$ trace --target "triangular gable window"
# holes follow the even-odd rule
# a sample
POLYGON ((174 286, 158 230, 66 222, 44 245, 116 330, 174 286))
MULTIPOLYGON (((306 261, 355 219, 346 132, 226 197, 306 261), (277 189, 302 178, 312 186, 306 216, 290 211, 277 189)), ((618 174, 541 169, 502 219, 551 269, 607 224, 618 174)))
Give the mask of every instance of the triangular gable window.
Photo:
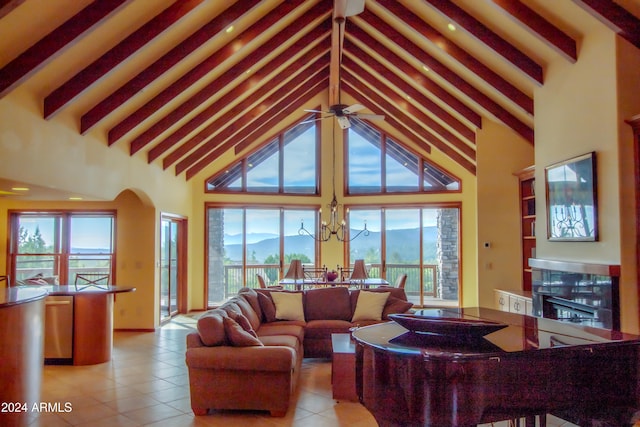
POLYGON ((351 121, 347 139, 347 184, 348 194, 397 193, 460 191, 460 180, 428 160, 417 155, 399 143, 361 121, 356 119, 351 121))
POLYGON ((305 120, 297 125, 282 133, 245 158, 221 171, 206 181, 206 192, 240 192, 263 193, 306 194, 318 194, 319 182, 317 168, 318 164, 319 140, 316 124, 305 120))

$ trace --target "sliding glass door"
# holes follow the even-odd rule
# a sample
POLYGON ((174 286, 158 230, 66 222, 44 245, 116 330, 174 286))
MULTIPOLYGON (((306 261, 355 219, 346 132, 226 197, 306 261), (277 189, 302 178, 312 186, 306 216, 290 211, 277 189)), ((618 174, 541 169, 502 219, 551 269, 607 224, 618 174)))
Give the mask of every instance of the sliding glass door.
POLYGON ((166 321, 179 312, 182 294, 180 291, 184 285, 184 265, 185 231, 186 233, 185 220, 181 218, 163 215, 161 221, 160 252, 160 322, 166 321))

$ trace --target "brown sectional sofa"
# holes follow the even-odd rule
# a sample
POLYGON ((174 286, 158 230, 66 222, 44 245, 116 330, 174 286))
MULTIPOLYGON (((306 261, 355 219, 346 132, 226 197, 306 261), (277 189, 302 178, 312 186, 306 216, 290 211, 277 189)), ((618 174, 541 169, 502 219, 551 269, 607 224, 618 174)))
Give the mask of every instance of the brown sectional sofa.
POLYGON ((243 288, 239 293, 221 306, 202 315, 198 321, 198 332, 187 335, 186 362, 188 366, 192 409, 196 415, 205 415, 209 409, 240 409, 269 410, 273 416, 284 416, 297 383, 303 357, 331 357, 331 333, 347 333, 351 327, 388 321, 388 314, 405 312, 411 309, 403 289, 387 287, 372 289, 360 299, 360 291, 339 287, 328 287, 295 292, 243 288), (372 309, 365 302, 372 302, 372 309), (360 320, 354 319, 356 313, 360 320))

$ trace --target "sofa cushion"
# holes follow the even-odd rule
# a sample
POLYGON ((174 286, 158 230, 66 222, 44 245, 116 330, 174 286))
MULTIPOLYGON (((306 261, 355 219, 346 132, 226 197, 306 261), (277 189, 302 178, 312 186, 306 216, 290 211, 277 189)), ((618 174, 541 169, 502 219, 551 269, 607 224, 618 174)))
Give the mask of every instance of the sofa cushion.
POLYGON ((382 312, 386 303, 390 293, 386 292, 370 292, 361 290, 357 299, 356 307, 353 315, 352 322, 356 322, 360 320, 382 320, 382 312))
POLYGON ((266 336, 287 335, 296 337, 299 342, 302 343, 305 336, 305 324, 298 321, 277 321, 279 322, 274 322, 262 324, 260 328, 257 332, 258 337, 261 339, 266 336))
POLYGON ((257 335, 251 324, 247 318, 243 314, 232 311, 227 312, 228 316, 241 326, 247 332, 257 338, 257 335))
POLYGON ((296 337, 288 335, 275 335, 271 336, 264 336, 260 337, 260 341, 266 346, 284 346, 292 348, 298 351, 299 347, 299 343, 296 337))
POLYGON ((251 306, 257 315, 259 319, 262 319, 263 315, 258 299, 258 294, 253 288, 244 287, 239 290, 238 295, 244 298, 251 306))
POLYGON ((353 326, 351 322, 343 320, 324 319, 326 320, 317 320, 309 321, 306 326, 304 332, 305 340, 322 339, 331 339, 331 333, 348 333, 350 328, 353 326))
POLYGON ((235 299, 236 304, 238 305, 240 309, 242 314, 248 319, 253 329, 258 329, 260 326, 261 320, 255 311, 251 306, 247 300, 242 297, 239 297, 235 299))
POLYGON ((243 329, 243 327, 230 317, 223 318, 224 330, 228 340, 232 346, 240 347, 255 346, 263 346, 262 342, 255 336, 243 329))
POLYGON ((270 293, 266 293, 258 292, 258 300, 260 304, 263 315, 263 321, 267 323, 276 321, 276 315, 275 306, 269 294, 270 293))
POLYGON ((203 314, 197 321, 197 330, 204 345, 209 346, 215 346, 224 345, 227 343, 225 330, 223 320, 224 318, 228 317, 226 312, 221 309, 214 309, 203 314))
POLYGON ((305 321, 331 319, 350 321, 352 316, 352 311, 349 296, 349 291, 346 287, 339 286, 335 287, 331 287, 306 290, 305 297, 305 321))
POLYGON ((299 292, 270 292, 275 306, 277 319, 286 320, 297 320, 304 321, 305 319, 304 315, 303 294, 299 292))
POLYGON ((389 314, 406 313, 414 305, 412 303, 390 295, 387 301, 383 310, 382 317, 383 320, 389 320, 389 314))

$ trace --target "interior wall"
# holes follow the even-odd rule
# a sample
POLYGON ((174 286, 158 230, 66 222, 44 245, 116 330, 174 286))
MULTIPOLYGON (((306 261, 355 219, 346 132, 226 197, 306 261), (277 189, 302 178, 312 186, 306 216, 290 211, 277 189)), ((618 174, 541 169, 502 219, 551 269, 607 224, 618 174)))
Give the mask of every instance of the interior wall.
POLYGON ((483 127, 477 132, 478 184, 477 194, 478 206, 478 282, 479 306, 494 307, 494 289, 515 290, 522 290, 521 233, 519 191, 519 179, 515 174, 526 167, 534 164, 534 147, 507 127, 491 120, 483 120, 483 127), (499 157, 494 154, 501 153, 499 157))
POLYGON ((581 40, 578 62, 572 65, 558 59, 545 72, 545 85, 537 90, 535 95, 536 161, 536 194, 545 194, 544 167, 595 150, 597 158, 597 179, 599 238, 597 242, 560 242, 547 240, 547 218, 545 197, 536 200, 537 222, 537 257, 547 259, 622 265, 621 290, 622 330, 630 332, 638 332, 638 303, 634 240, 636 235, 631 230, 635 221, 635 210, 631 207, 633 174, 630 162, 633 157, 629 147, 632 137, 623 120, 640 111, 638 100, 638 80, 639 54, 637 49, 629 45, 600 23, 581 40))

